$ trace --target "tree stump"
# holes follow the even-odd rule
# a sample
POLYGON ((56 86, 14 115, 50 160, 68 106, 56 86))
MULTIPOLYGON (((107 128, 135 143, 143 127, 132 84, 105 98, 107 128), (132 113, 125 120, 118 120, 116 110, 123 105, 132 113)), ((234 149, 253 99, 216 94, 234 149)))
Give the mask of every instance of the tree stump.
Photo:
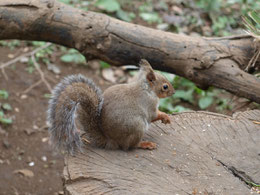
POLYGON ((83 153, 75 156, 68 156, 65 158, 64 179, 64 186, 65 194, 77 195, 82 194, 169 194, 250 194, 251 190, 250 182, 260 184, 260 110, 254 110, 250 111, 235 113, 232 117, 224 115, 207 112, 187 112, 171 115, 172 125, 165 125, 159 122, 153 123, 145 136, 145 140, 153 141, 158 144, 158 149, 152 151, 137 149, 125 152, 120 150, 113 151, 86 146, 83 153))

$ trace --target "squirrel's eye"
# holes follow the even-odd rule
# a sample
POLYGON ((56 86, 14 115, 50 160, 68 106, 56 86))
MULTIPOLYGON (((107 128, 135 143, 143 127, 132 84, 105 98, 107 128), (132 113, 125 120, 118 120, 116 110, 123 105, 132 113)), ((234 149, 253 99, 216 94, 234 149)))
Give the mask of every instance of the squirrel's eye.
POLYGON ((164 90, 167 90, 168 89, 168 85, 166 84, 164 84, 163 87, 164 90))

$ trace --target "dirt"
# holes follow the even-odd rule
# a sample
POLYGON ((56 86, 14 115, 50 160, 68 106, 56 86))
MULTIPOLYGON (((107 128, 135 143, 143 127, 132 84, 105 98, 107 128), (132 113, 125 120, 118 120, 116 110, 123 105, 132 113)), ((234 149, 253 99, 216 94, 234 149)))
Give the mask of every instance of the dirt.
MULTIPOLYGON (((46 123, 46 112, 49 99, 43 96, 49 93, 47 87, 42 83, 25 94, 23 92, 39 80, 40 78, 39 74, 35 71, 31 74, 26 70, 27 65, 19 62, 5 68, 5 72, 8 77, 7 81, 1 72, 0 75, 0 89, 6 89, 9 93, 9 99, 0 102, 4 103, 8 103, 12 106, 13 110, 6 113, 13 118, 13 124, 6 126, 0 125, 0 195, 8 195, 51 194, 61 194, 63 189, 61 177, 64 163, 62 155, 53 151, 48 142, 48 133, 46 123)), ((61 69, 61 74, 57 75, 47 70, 46 66, 40 66, 46 76, 49 83, 53 86, 64 76, 69 74, 80 73, 92 78, 97 83, 102 86, 102 88, 106 87, 107 83, 98 78, 97 73, 90 69, 83 66, 64 64, 58 60, 54 63, 61 69)), ((12 60, 7 57, 11 54, 18 56, 23 53, 22 48, 18 48, 13 51, 5 47, 0 47, 0 63, 12 60)))

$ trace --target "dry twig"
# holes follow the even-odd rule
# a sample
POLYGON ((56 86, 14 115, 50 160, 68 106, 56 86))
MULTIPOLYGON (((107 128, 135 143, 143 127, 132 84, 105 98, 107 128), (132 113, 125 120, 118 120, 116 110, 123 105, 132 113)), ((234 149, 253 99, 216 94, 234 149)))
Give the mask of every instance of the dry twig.
POLYGON ((42 80, 40 80, 38 81, 32 85, 30 86, 21 93, 25 94, 28 93, 30 91, 35 87, 42 83, 42 80))
POLYGON ((260 125, 260 121, 253 121, 253 123, 258 124, 260 125))
POLYGON ((21 55, 1 65, 0 66, 0 70, 1 68, 2 72, 6 79, 8 79, 8 78, 4 71, 4 67, 5 69, 6 67, 15 63, 24 57, 31 56, 35 55, 35 54, 41 50, 46 48, 50 46, 51 44, 52 43, 47 43, 47 44, 32 51, 21 55))
POLYGON ((4 74, 5 79, 8 80, 8 77, 6 73, 5 72, 4 68, 1 69, 3 76, 4 74))
POLYGON ((253 102, 251 101, 245 101, 247 102, 240 103, 240 105, 235 108, 234 107, 232 112, 234 113, 248 106, 253 102))
POLYGON ((25 90, 24 89, 23 93, 27 93, 35 87, 42 83, 43 82, 51 93, 51 89, 52 90, 50 85, 45 78, 45 76, 41 69, 40 68, 39 64, 37 63, 34 55, 41 50, 42 50, 50 46, 51 44, 52 43, 47 43, 47 44, 32 51, 21 55, 16 58, 9 61, 1 65, 0 68, 6 80, 8 80, 8 77, 4 70, 4 68, 5 68, 10 65, 15 63, 21 59, 28 56, 31 56, 32 61, 34 66, 39 73, 41 77, 41 79, 35 83, 25 90))
POLYGON ((249 62, 245 70, 247 73, 251 67, 254 68, 257 61, 259 57, 260 53, 260 49, 257 50, 257 51, 253 56, 249 62))
POLYGON ((33 54, 31 57, 31 58, 36 69, 39 73, 41 77, 41 80, 40 81, 44 82, 44 83, 47 87, 50 92, 52 91, 52 89, 50 85, 45 78, 44 74, 40 68, 39 64, 37 63, 35 58, 33 54))

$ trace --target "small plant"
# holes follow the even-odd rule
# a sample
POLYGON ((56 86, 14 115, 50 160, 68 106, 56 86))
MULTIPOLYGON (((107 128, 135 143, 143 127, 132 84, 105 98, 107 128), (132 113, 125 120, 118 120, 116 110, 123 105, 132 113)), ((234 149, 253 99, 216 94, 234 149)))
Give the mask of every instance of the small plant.
MULTIPOLYGON (((48 64, 50 63, 50 57, 53 53, 54 51, 55 45, 51 45, 45 48, 40 50, 36 53, 34 55, 36 62, 42 61, 43 63, 48 64)), ((28 64, 28 66, 26 68, 27 72, 31 74, 34 72, 35 68, 34 61, 33 63, 32 56, 28 56, 30 57, 25 57, 23 60, 23 62, 28 64)), ((36 49, 43 47, 48 44, 48 43, 40 41, 28 41, 27 44, 29 46, 33 46, 35 50, 36 49)))
POLYGON ((3 46, 8 47, 12 50, 19 46, 20 46, 20 41, 18 40, 13 40, 9 41, 0 41, 0 45, 3 46))
POLYGON ((145 21, 151 24, 152 23, 162 23, 162 19, 157 12, 154 11, 152 2, 147 2, 145 3, 141 6, 139 8, 139 16, 145 21))
POLYGON ((160 99, 159 109, 164 112, 169 113, 177 112, 181 112, 191 110, 180 105, 174 106, 173 107, 173 102, 172 98, 169 97, 169 98, 160 99))
MULTIPOLYGON (((12 122, 13 122, 11 118, 7 117, 5 112, 12 110, 12 108, 10 104, 6 103, 4 103, 0 102, 0 123, 5 125, 12 124, 12 122)), ((9 95, 7 91, 5 90, 0 90, 0 99, 7 99, 9 95)))
POLYGON ((110 64, 109 64, 105 62, 100 60, 100 66, 102 69, 109 68, 110 68, 110 64))
MULTIPOLYGON (((260 11, 260 1, 250 0, 232 0, 228 1, 220 0, 196 0, 195 5, 200 9, 201 9, 204 15, 206 14, 209 17, 202 17, 201 23, 203 23, 207 22, 211 27, 212 31, 209 35, 208 33, 207 36, 215 35, 216 36, 225 36, 233 34, 234 30, 237 29, 241 29, 241 24, 240 20, 241 14, 246 14, 251 9, 255 9, 256 12, 260 11)), ((200 23, 200 25, 199 29, 203 30, 200 23)))
POLYGON ((85 57, 76 50, 74 49, 69 49, 66 54, 62 55, 60 59, 62 59, 60 60, 66 63, 71 63, 73 62, 77 64, 85 64, 85 62, 86 64, 85 57))
POLYGON ((9 95, 7 91, 5 90, 0 90, 0 98, 3 99, 7 99, 9 95))
POLYGON ((120 10, 120 5, 117 0, 98 0, 95 4, 97 7, 108 12, 115 12, 119 10, 120 10))
POLYGON ((29 61, 27 62, 28 66, 27 65, 26 69, 29 74, 32 74, 34 72, 35 68, 33 64, 33 62, 31 58, 27 60, 29 61))
POLYGON ((217 99, 216 104, 216 110, 220 112, 221 112, 225 110, 231 110, 231 107, 229 103, 230 101, 230 99, 222 98, 224 99, 217 99))
POLYGON ((160 106, 159 108, 164 111, 169 113, 187 111, 185 110, 190 110, 189 108, 182 106, 178 105, 178 104, 186 102, 187 106, 192 108, 192 107, 196 108, 197 107, 203 110, 208 109, 211 105, 215 105, 217 110, 222 111, 231 108, 227 99, 219 97, 219 92, 221 91, 212 87, 211 87, 207 90, 203 90, 199 88, 192 82, 184 78, 177 76, 175 76, 171 78, 171 79, 165 75, 170 75, 172 74, 164 73, 165 76, 172 82, 175 89, 175 94, 171 97, 165 99, 161 99, 160 102, 160 106), (178 106, 173 106, 176 105, 178 106))
POLYGON ((249 62, 249 63, 245 70, 248 71, 255 68, 255 65, 260 55, 260 14, 255 11, 251 11, 246 15, 243 17, 242 17, 244 24, 245 25, 247 29, 247 33, 254 37, 255 39, 255 53, 249 62))
POLYGON ((260 42, 260 14, 255 11, 250 11, 248 14, 242 17, 245 27, 246 25, 247 31, 248 33, 257 39, 258 42, 260 42))
POLYGON ((130 22, 135 18, 135 14, 132 12, 127 12, 122 9, 120 3, 116 0, 97 0, 95 4, 95 6, 104 11, 110 14, 115 13, 115 16, 119 19, 129 22, 130 22))

